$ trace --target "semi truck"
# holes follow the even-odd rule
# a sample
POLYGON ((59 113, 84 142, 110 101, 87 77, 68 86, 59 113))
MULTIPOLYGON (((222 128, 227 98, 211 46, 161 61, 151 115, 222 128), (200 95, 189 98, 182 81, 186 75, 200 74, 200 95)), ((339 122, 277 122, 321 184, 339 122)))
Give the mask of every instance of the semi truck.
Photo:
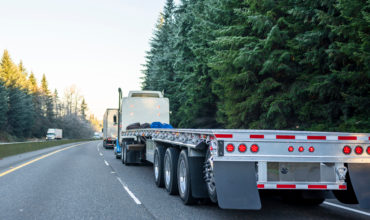
POLYGON ((62 139, 62 129, 53 128, 49 128, 47 131, 46 140, 58 140, 62 139))
POLYGON ((117 134, 118 130, 118 111, 117 109, 109 108, 107 109, 106 110, 103 119, 103 147, 106 148, 114 148, 116 141, 117 134))
POLYGON ((177 129, 143 128, 139 126, 140 123, 161 122, 169 123, 169 102, 160 92, 152 91, 134 91, 129 93, 128 97, 122 98, 122 93, 119 88, 119 121, 121 125, 118 134, 117 148, 121 149, 121 160, 124 165, 137 164, 148 161, 153 164, 154 183, 159 187, 165 187, 169 194, 179 194, 185 205, 190 205, 201 199, 207 199, 218 204, 221 209, 233 209, 256 210, 261 209, 260 192, 264 190, 280 193, 291 198, 300 203, 315 205, 321 204, 326 198, 335 196, 340 202, 348 204, 359 204, 364 208, 370 208, 370 133, 362 133, 298 131, 274 130, 222 129, 177 129), (136 126, 130 126, 126 126, 134 122, 136 126))

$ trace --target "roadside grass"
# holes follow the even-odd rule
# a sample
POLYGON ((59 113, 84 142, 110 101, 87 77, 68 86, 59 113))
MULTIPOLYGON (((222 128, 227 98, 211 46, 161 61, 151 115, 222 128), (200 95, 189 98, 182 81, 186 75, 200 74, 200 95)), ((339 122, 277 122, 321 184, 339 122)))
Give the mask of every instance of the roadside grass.
POLYGON ((93 139, 71 139, 69 140, 62 140, 54 141, 38 142, 24 143, 8 144, 0 145, 0 159, 4 158, 5 157, 11 156, 23 153, 42 149, 55 146, 76 142, 89 141, 93 139))

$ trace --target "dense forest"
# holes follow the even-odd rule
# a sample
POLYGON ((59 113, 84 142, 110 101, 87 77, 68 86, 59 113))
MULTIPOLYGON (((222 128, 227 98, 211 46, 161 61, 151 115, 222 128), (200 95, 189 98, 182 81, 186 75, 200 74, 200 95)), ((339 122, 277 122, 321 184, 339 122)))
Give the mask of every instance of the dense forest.
POLYGON ((44 138, 48 128, 59 128, 63 129, 63 136, 67 138, 82 138, 91 137, 94 129, 91 122, 94 118, 87 119, 87 104, 76 88, 72 86, 65 91, 63 102, 60 98, 57 90, 50 91, 48 83, 44 73, 40 85, 37 81, 33 72, 28 73, 21 61, 17 66, 11 59, 9 53, 5 50, 2 57, 0 65, 0 140, 5 141, 23 140, 29 138, 44 138))
POLYGON ((183 0, 177 5, 171 0, 167 0, 163 10, 157 22, 144 65, 143 89, 163 91, 170 100, 171 112, 171 123, 177 127, 190 128, 215 128, 278 129, 330 131, 370 132, 370 9, 370 1, 364 0, 238 0, 183 0))

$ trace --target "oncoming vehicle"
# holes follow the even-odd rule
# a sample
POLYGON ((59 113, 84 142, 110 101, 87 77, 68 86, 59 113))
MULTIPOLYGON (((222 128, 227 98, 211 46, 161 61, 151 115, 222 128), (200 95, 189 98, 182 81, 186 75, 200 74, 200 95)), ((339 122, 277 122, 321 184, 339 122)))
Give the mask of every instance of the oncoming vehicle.
POLYGON ((62 129, 53 128, 49 128, 47 131, 46 140, 58 140, 62 139, 62 129))

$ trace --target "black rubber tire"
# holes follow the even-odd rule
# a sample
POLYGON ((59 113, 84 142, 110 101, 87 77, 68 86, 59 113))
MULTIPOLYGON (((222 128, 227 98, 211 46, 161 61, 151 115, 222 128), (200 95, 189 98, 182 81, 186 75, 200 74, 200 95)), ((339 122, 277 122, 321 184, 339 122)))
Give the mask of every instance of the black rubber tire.
POLYGON ((179 154, 179 150, 175 148, 171 147, 169 149, 168 147, 165 153, 164 162, 163 170, 164 168, 164 179, 165 187, 169 194, 172 195, 176 195, 178 194, 177 175, 177 166, 179 154), (166 162, 170 163, 169 164, 169 180, 167 183, 166 177, 167 179, 166 172, 166 162))
POLYGON ((182 150, 179 156, 177 170, 177 177, 178 189, 180 197, 185 205, 190 205, 194 204, 196 200, 194 198, 192 195, 191 183, 190 174, 190 169, 189 164, 187 151, 186 150, 182 150), (185 185, 184 191, 181 190, 180 181, 181 163, 184 162, 185 174, 184 176, 186 180, 185 185))
POLYGON ((154 177, 155 183, 157 186, 158 187, 164 187, 164 174, 163 170, 164 164, 164 157, 165 151, 163 146, 157 146, 154 152, 154 156, 153 167, 154 177), (158 161, 158 173, 156 176, 156 170, 155 172, 156 166, 156 162, 158 161))
POLYGON ((124 157, 125 157, 123 147, 125 146, 126 142, 122 142, 121 147, 121 160, 122 164, 125 164, 124 157))
MULTIPOLYGON (((208 191, 209 198, 213 203, 217 203, 218 199, 217 198, 217 188, 216 188, 212 191, 209 187, 207 183, 207 193, 208 191)), ((210 156, 210 151, 208 148, 206 155, 205 161, 207 161, 210 156)))
POLYGON ((127 151, 126 144, 125 144, 122 149, 123 154, 124 158, 123 160, 125 165, 128 166, 131 164, 129 162, 128 164, 127 157, 127 151))

